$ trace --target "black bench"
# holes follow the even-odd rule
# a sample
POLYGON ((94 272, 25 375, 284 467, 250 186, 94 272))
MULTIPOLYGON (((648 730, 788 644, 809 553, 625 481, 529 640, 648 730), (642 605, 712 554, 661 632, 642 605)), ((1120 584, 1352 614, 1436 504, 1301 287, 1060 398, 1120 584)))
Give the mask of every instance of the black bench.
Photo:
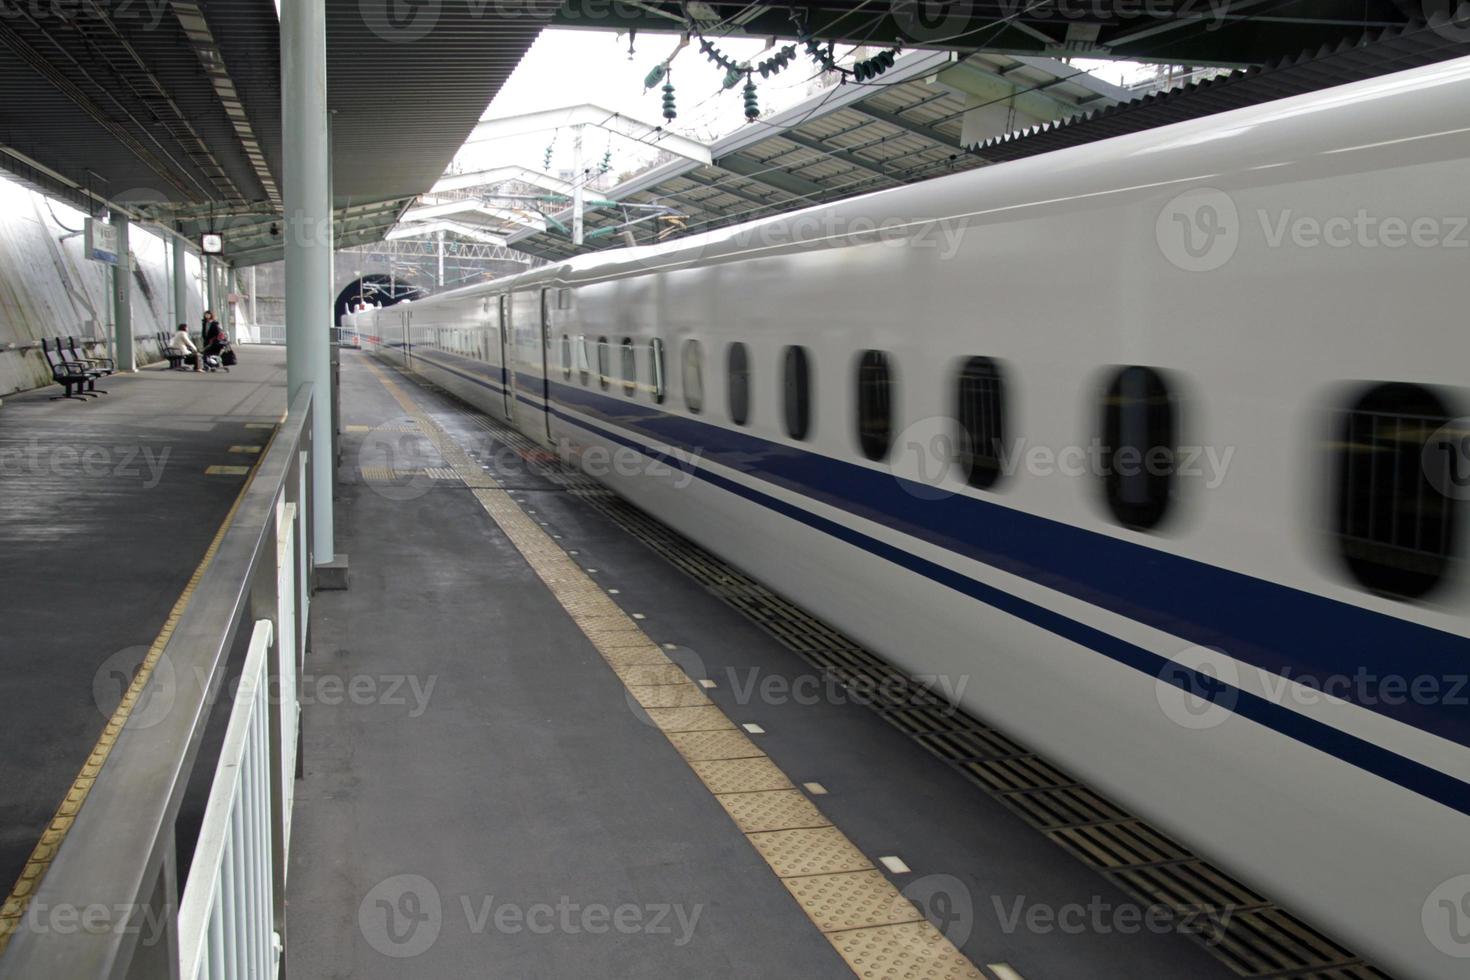
POLYGON ((89 365, 100 372, 104 376, 110 376, 116 372, 115 361, 110 358, 87 355, 80 348, 77 338, 69 335, 66 339, 71 356, 68 360, 77 360, 89 365))
POLYGON ((79 358, 63 345, 61 338, 57 338, 53 341, 55 351, 60 361, 77 366, 84 372, 88 374, 90 379, 86 393, 106 394, 107 390, 95 388, 96 380, 106 376, 110 373, 92 363, 88 360, 79 358))
POLYGON ((104 378, 112 372, 105 370, 92 361, 76 355, 75 351, 66 350, 66 345, 62 343, 62 338, 56 337, 56 356, 70 364, 75 364, 91 376, 91 381, 87 387, 87 392, 95 392, 99 395, 107 395, 107 388, 97 388, 97 378, 104 378))
POLYGON ((185 351, 173 345, 172 336, 166 332, 159 332, 157 336, 162 356, 168 361, 170 369, 175 370, 181 369, 186 355, 185 351))
POLYGON ((54 382, 63 385, 65 390, 63 395, 51 396, 51 400, 66 399, 85 400, 85 396, 100 397, 101 392, 95 391, 95 381, 100 375, 97 371, 89 369, 80 362, 66 359, 63 355, 60 341, 43 338, 41 344, 44 356, 51 370, 54 382), (56 344, 53 350, 51 343, 56 344))

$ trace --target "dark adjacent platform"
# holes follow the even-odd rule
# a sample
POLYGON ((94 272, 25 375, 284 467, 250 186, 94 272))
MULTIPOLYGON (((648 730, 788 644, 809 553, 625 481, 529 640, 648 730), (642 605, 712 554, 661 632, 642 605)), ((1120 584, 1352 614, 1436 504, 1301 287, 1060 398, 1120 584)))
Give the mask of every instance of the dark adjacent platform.
POLYGON ((6 398, 0 410, 0 651, 5 667, 0 677, 0 880, 7 892, 86 759, 133 673, 196 569, 247 477, 240 472, 208 473, 211 466, 250 467, 257 455, 234 447, 263 447, 285 408, 285 353, 276 347, 241 347, 239 365, 229 373, 200 374, 151 369, 102 381, 109 394, 84 402, 47 400, 54 388, 6 398))

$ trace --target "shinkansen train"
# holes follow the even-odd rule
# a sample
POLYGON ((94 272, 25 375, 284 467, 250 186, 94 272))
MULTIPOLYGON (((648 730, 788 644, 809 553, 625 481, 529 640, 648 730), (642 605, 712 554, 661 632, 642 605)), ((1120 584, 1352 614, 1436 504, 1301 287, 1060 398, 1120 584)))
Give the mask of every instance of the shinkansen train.
POLYGON ((1470 977, 1470 656, 1464 500, 1470 493, 1470 231, 1470 58, 980 169, 646 247, 602 251, 503 280, 351 317, 368 346, 584 466, 619 494, 915 674, 938 675, 959 702, 1400 976, 1470 977), (590 467, 593 446, 623 465, 590 467))

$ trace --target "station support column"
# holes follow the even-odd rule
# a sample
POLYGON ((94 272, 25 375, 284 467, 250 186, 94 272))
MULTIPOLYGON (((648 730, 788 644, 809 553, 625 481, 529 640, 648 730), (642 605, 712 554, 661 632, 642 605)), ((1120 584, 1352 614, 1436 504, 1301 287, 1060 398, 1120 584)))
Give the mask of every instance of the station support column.
POLYGON ((325 0, 280 0, 283 131, 283 198, 288 402, 303 384, 314 384, 313 445, 316 456, 313 467, 312 522, 315 563, 326 566, 335 562, 333 507, 334 472, 330 366, 331 286, 331 217, 326 57, 325 0))
POLYGON ((127 216, 119 212, 112 212, 111 222, 117 229, 117 261, 113 274, 114 340, 113 358, 119 370, 136 371, 136 364, 131 313, 132 273, 129 237, 130 222, 127 216))
POLYGON ((172 281, 175 322, 167 325, 171 335, 179 323, 188 323, 190 319, 188 308, 189 292, 187 276, 187 252, 181 239, 175 238, 171 241, 172 257, 172 281))
POLYGON ((217 317, 229 336, 234 337, 236 330, 236 306, 230 302, 230 295, 236 292, 236 272, 232 265, 222 260, 220 264, 221 282, 220 302, 222 306, 216 310, 217 317))

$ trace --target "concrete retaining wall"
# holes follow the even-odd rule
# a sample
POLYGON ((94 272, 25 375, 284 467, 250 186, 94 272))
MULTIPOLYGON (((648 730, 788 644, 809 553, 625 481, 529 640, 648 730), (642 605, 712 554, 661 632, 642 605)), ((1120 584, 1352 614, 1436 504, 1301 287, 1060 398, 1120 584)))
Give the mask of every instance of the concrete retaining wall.
MULTIPOLYGON (((52 379, 38 343, 44 337, 73 336, 84 339, 90 352, 106 355, 113 322, 110 266, 83 258, 83 213, 0 176, 0 395, 50 384, 52 379)), ((152 336, 159 331, 172 331, 177 322, 188 322, 196 330, 202 311, 199 256, 188 254, 189 303, 182 317, 172 310, 171 260, 161 235, 133 226, 129 233, 134 265, 132 315, 138 363, 156 361, 160 355, 152 336)))

